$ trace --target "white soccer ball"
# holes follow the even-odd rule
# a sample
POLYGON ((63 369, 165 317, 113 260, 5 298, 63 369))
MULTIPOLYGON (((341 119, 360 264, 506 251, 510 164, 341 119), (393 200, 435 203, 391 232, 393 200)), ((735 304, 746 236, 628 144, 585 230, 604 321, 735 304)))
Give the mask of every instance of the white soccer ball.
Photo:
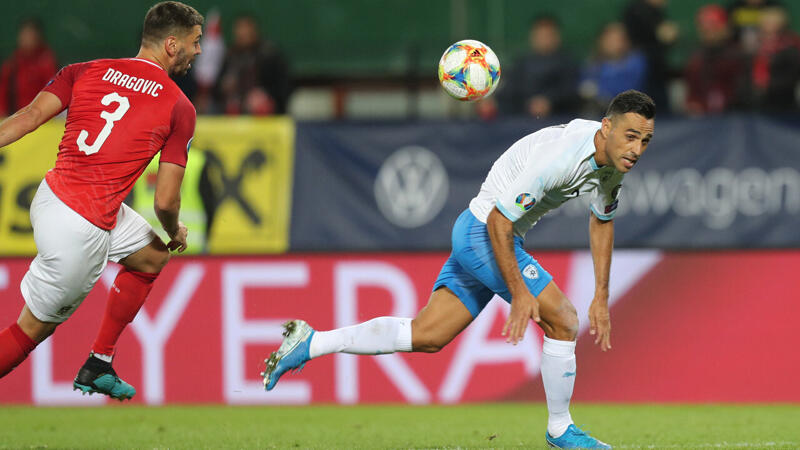
POLYGON ((438 73, 440 82, 446 92, 453 97, 462 101, 474 101, 490 95, 497 87, 500 77, 500 64, 496 55, 487 45, 475 40, 460 40, 446 49, 439 62, 438 73))

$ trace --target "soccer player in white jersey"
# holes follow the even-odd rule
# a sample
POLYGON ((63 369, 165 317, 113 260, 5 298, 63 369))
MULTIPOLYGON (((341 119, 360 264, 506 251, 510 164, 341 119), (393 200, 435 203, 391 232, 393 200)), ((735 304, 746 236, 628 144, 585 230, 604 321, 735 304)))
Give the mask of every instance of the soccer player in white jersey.
POLYGON ((287 370, 302 368, 308 360, 334 352, 371 355, 398 352, 437 352, 465 329, 496 294, 511 304, 511 311, 502 331, 508 343, 519 343, 531 318, 545 333, 541 361, 541 370, 549 414, 545 441, 554 448, 612 448, 574 426, 569 410, 576 372, 575 345, 579 327, 576 310, 545 269, 523 249, 523 236, 547 212, 580 195, 590 194, 589 235, 595 275, 595 294, 589 310, 590 332, 603 351, 610 350, 609 277, 613 238, 613 220, 624 175, 638 162, 653 136, 655 105, 651 98, 641 92, 630 90, 615 96, 601 122, 576 119, 564 125, 545 128, 516 141, 493 165, 479 193, 456 221, 452 234, 452 252, 436 280, 429 302, 414 318, 379 317, 354 326, 318 333, 302 320, 287 322, 282 346, 267 359, 263 375, 266 390, 271 390, 287 370))

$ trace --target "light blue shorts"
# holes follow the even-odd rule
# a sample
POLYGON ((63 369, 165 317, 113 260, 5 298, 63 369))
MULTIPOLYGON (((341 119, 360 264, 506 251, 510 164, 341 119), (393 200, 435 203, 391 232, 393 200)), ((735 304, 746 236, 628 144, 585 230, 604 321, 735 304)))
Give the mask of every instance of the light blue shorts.
MULTIPOLYGON (((479 221, 468 208, 457 219, 452 232, 452 253, 444 265, 433 287, 434 291, 442 287, 448 287, 469 310, 473 317, 477 316, 496 293, 510 304, 511 295, 496 263, 486 225, 479 221)), ((514 240, 515 255, 524 280, 530 292, 536 297, 554 279, 532 256, 523 249, 523 239, 515 236, 514 240)))

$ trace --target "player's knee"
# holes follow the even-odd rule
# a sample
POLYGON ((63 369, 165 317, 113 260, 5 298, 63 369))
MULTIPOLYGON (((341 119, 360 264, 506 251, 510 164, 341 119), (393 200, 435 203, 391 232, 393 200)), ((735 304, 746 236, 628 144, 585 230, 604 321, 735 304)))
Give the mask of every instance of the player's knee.
POLYGON ((420 325, 416 319, 412 321, 412 349, 414 352, 435 353, 439 351, 449 343, 449 340, 437 335, 434 330, 428 329, 420 325))
POLYGON ((418 341, 413 339, 413 352, 435 353, 441 350, 446 344, 433 339, 423 340, 418 341))
POLYGON ((170 261, 171 255, 165 247, 164 250, 160 251, 152 252, 144 265, 142 272, 151 273, 159 273, 166 265, 170 261))
POLYGON ((554 334, 553 338, 560 340, 567 340, 571 341, 576 339, 579 328, 579 324, 576 310, 572 304, 565 298, 559 310, 555 321, 551 324, 554 334))
POLYGON ((37 344, 41 343, 43 341, 53 333, 59 324, 50 322, 43 322, 33 316, 31 312, 25 308, 19 318, 17 322, 21 330, 37 344))
POLYGON ((161 271, 166 265, 169 261, 171 257, 169 251, 158 252, 158 256, 155 258, 154 265, 154 269, 153 273, 157 273, 161 271))

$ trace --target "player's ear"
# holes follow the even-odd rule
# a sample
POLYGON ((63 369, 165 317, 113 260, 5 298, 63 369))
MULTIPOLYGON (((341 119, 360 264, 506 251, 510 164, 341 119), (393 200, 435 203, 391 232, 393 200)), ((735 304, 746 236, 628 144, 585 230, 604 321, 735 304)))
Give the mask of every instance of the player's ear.
POLYGON ((164 47, 167 55, 171 57, 175 56, 178 52, 178 41, 177 37, 170 35, 165 39, 164 43, 164 47))
POLYGON ((600 131, 603 138, 608 138, 610 131, 612 127, 612 119, 609 117, 604 117, 601 122, 601 127, 600 131))

